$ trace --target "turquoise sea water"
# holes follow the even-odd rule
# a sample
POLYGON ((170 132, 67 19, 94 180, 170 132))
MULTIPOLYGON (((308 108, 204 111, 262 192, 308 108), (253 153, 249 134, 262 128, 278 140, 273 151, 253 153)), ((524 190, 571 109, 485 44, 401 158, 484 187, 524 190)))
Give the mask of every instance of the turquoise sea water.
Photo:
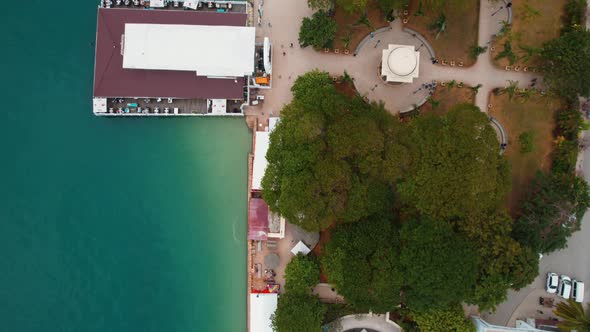
POLYGON ((97 118, 91 114, 91 100, 96 12, 96 1, 80 2, 27 1, 15 7, 5 6, 0 14, 3 30, 0 40, 3 44, 0 125, 0 331, 18 332, 87 331, 244 331, 246 323, 246 167, 251 137, 243 119, 120 119, 97 118))

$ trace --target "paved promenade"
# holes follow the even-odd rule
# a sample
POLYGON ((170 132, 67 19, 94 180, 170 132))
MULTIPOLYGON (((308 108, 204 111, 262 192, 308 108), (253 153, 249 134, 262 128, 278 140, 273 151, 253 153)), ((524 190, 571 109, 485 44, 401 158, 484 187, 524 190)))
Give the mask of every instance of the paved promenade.
MULTIPOLYGON (((263 16, 257 30, 257 40, 269 36, 273 45, 273 90, 261 92, 266 96, 262 106, 248 107, 246 113, 250 115, 256 115, 262 123, 271 114, 277 115, 285 104, 290 102, 292 97, 290 89, 296 77, 316 68, 339 76, 346 70, 354 79, 358 92, 373 101, 383 101, 389 111, 395 114, 411 109, 413 105, 422 103, 428 96, 425 89, 420 90, 421 85, 425 83, 455 80, 470 86, 482 85, 476 97, 476 105, 483 111, 487 110, 489 93, 493 88, 506 86, 509 80, 518 81, 522 88, 527 87, 532 79, 541 77, 533 73, 509 71, 495 67, 488 51, 479 56, 477 63, 469 68, 433 65, 426 47, 422 47, 422 42, 411 34, 403 31, 400 18, 390 24, 390 30, 378 33, 361 47, 356 56, 330 53, 318 52, 309 47, 301 49, 298 45, 298 36, 300 23, 303 18, 312 15, 313 11, 307 7, 306 1, 296 0, 265 0, 263 6, 263 16), (379 67, 382 51, 390 43, 415 45, 421 52, 420 77, 411 84, 393 85, 386 84, 380 79, 379 67)), ((500 4, 490 4, 488 0, 483 0, 480 7, 479 46, 489 45, 492 35, 500 30, 502 21, 507 19, 508 14, 505 9, 498 11, 500 4)), ((258 8, 258 0, 256 0, 254 8, 258 8)))

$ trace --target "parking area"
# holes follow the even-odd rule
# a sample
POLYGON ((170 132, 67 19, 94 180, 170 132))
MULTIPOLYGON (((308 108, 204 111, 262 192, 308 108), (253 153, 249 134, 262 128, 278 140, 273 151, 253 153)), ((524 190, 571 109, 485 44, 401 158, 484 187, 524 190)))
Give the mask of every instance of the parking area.
MULTIPOLYGON (((581 230, 577 232, 569 239, 567 248, 553 253, 542 258, 540 262, 539 270, 540 274, 533 283, 517 292, 511 290, 508 295, 508 300, 498 306, 495 313, 481 313, 482 318, 491 323, 498 325, 514 326, 516 320, 526 317, 540 319, 545 319, 553 317, 552 308, 545 307, 539 303, 539 297, 548 297, 555 298, 555 303, 563 300, 554 295, 547 294, 545 290, 546 274, 553 271, 559 275, 563 274, 586 283, 590 282, 590 263, 588 265, 590 249, 590 213, 586 213, 582 221, 581 230)), ((580 162, 586 181, 590 181, 590 149, 583 152, 583 158, 580 162)), ((590 291, 585 286, 584 295, 584 301, 588 302, 590 298, 590 291)))

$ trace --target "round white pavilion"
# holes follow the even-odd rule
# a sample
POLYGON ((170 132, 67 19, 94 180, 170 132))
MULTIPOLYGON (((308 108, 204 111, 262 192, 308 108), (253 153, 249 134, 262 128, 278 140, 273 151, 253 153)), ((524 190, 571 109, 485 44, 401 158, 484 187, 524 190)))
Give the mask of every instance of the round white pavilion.
POLYGON ((414 78, 419 78, 419 64, 420 54, 413 45, 405 45, 389 44, 387 49, 383 50, 382 54, 381 75, 386 82, 399 83, 412 83, 414 78))

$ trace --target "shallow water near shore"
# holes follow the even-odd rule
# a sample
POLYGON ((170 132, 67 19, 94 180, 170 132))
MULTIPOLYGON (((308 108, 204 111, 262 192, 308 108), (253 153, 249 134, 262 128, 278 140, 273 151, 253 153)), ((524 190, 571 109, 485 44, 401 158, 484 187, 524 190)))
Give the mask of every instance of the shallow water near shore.
POLYGON ((247 154, 250 150, 251 136, 243 118, 212 118, 140 119, 100 118, 91 114, 96 11, 96 1, 62 3, 33 1, 22 4, 17 12, 7 8, 0 13, 5 31, 0 37, 4 51, 2 65, 4 102, 0 114, 0 313, 2 331, 127 331, 244 331, 246 323, 246 211, 247 154))

